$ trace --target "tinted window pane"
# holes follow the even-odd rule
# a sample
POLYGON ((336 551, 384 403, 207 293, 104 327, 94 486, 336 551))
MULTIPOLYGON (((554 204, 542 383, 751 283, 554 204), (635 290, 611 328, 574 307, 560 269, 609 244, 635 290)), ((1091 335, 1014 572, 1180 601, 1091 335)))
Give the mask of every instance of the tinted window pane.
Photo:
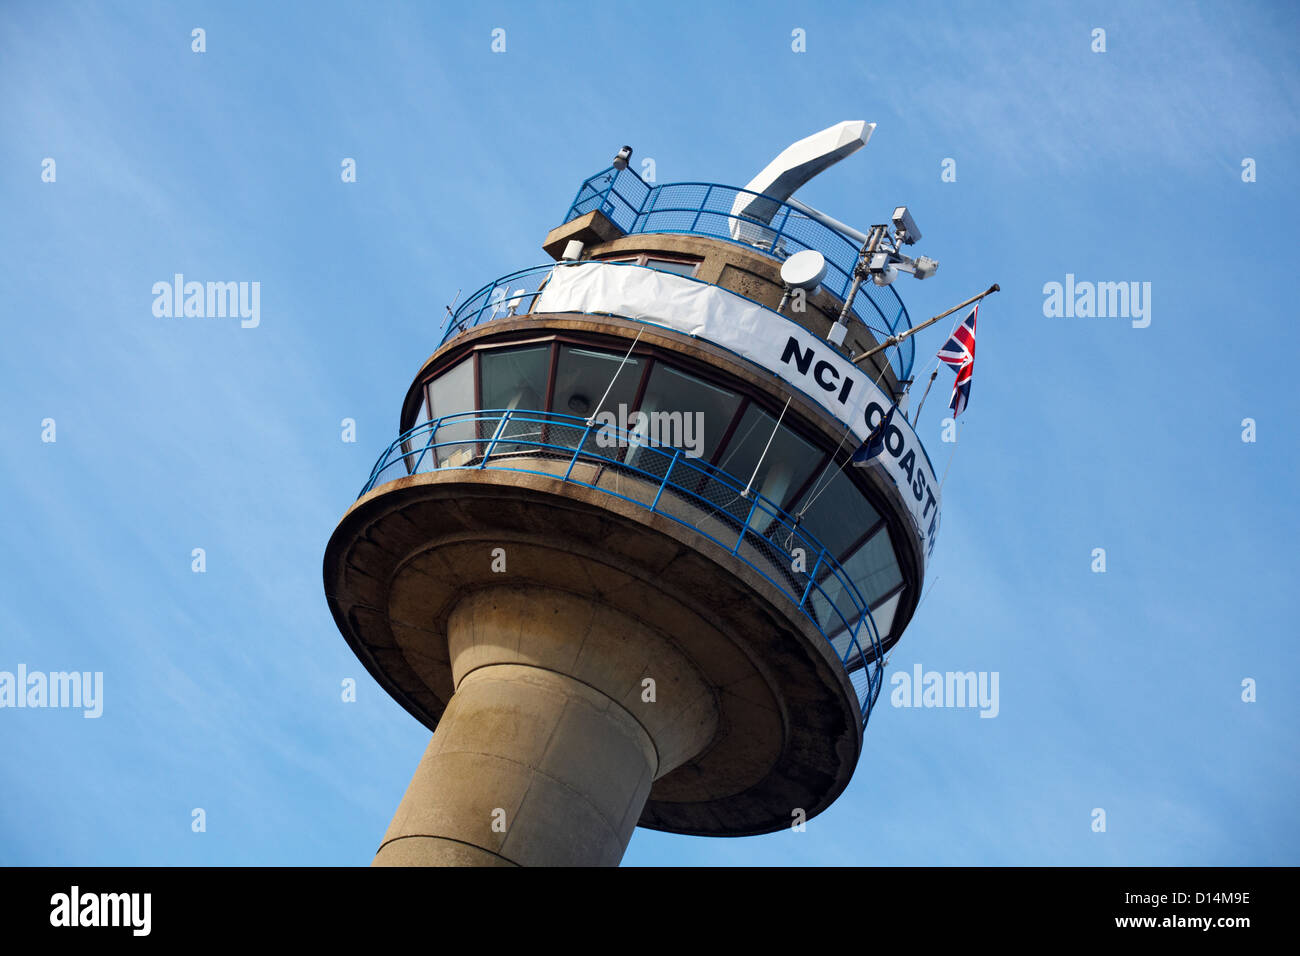
POLYGON ((583 349, 564 345, 560 348, 552 410, 558 413, 586 418, 594 415, 603 394, 610 389, 601 409, 617 413, 620 405, 627 406, 629 413, 645 366, 645 360, 632 356, 623 364, 623 353, 612 353, 583 349))
MULTIPOLYGON (((550 344, 514 348, 486 350, 480 353, 480 408, 489 411, 510 411, 515 413, 508 422, 491 418, 478 422, 478 437, 496 440, 489 448, 494 457, 528 450, 545 439, 544 428, 545 398, 550 368, 550 344), (507 437, 532 440, 506 442, 507 437)), ((483 453, 488 454, 489 446, 484 446, 483 453)))
POLYGON ((539 411, 544 409, 550 362, 550 345, 541 345, 518 348, 484 351, 480 357, 480 372, 482 396, 481 409, 516 409, 539 411))
POLYGON ((846 572, 869 605, 901 583, 902 576, 886 529, 882 529, 877 533, 843 563, 846 572))
POLYGON ((660 445, 682 448, 689 457, 710 459, 739 407, 740 399, 738 395, 658 362, 652 369, 639 410, 647 414, 646 435, 660 445))
POLYGON ((746 410, 718 465, 742 486, 748 483, 757 463, 763 459, 752 487, 779 507, 784 507, 784 500, 805 481, 824 456, 814 447, 783 426, 773 435, 776 418, 754 405, 750 405, 746 410), (770 437, 772 442, 764 456, 764 449, 770 437))
MULTIPOLYGON (((430 383, 428 390, 432 418, 436 419, 455 414, 474 411, 475 406, 473 388, 473 370, 472 359, 465 359, 430 383)), ((457 444, 445 445, 449 442, 459 442, 474 436, 474 425, 469 416, 440 426, 430 439, 442 447, 433 450, 436 454, 425 455, 419 470, 463 463, 473 456, 473 445, 457 444)))
POLYGON ((831 554, 837 557, 843 555, 850 546, 878 522, 879 515, 854 484, 846 472, 855 466, 848 464, 842 468, 832 463, 814 482, 798 503, 791 509, 791 514, 798 514, 805 508, 803 526, 824 545, 831 554))
POLYGON ((650 267, 657 270, 685 276, 693 276, 698 266, 698 262, 679 262, 649 258, 646 264, 650 267))
MULTIPOLYGON (((415 431, 421 425, 429 420, 427 397, 425 390, 420 391, 420 401, 415 418, 410 429, 415 431)), ((409 472, 414 466, 414 459, 408 456, 414 446, 411 440, 403 441, 403 452, 408 455, 406 464, 409 472)), ((415 442, 422 446, 427 443, 427 435, 423 432, 417 432, 415 442)))
MULTIPOLYGON (((857 625, 860 609, 854 592, 845 586, 840 573, 832 573, 824 566, 818 572, 818 585, 810 595, 810 604, 816 618, 826 632, 833 637, 846 630, 851 630, 857 625)), ((839 647, 842 654, 846 645, 839 647)))
POLYGON ((890 635, 894 618, 905 589, 898 592, 878 607, 872 610, 872 618, 877 627, 880 638, 883 642, 890 635))

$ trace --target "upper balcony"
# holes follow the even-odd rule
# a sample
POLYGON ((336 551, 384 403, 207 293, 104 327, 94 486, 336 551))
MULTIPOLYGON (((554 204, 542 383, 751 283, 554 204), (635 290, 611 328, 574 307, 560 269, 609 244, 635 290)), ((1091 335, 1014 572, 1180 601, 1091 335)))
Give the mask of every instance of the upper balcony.
MULTIPOLYGON (((732 186, 699 182, 648 184, 630 168, 620 170, 610 167, 583 182, 565 217, 565 224, 593 212, 599 212, 625 235, 661 233, 694 235, 731 242, 781 262, 799 250, 812 249, 824 255, 829 269, 821 287, 843 302, 849 293, 860 250, 859 244, 839 231, 776 199, 732 186)), ((910 316, 893 286, 880 287, 866 281, 860 288, 851 311, 879 341, 911 328, 910 316)), ((890 363, 899 382, 910 378, 916 344, 909 338, 890 351, 890 363)))

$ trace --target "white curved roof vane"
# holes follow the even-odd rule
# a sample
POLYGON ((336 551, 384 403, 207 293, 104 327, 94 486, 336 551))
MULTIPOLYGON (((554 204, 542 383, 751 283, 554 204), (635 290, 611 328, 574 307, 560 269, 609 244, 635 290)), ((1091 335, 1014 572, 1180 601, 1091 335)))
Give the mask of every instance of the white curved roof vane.
POLYGON ((758 245, 768 245, 773 237, 770 231, 747 219, 769 224, 779 208, 779 203, 788 200, 795 191, 821 172, 865 146, 877 124, 861 121, 845 121, 800 140, 787 147, 744 187, 747 192, 738 195, 731 211, 732 219, 730 228, 733 238, 758 245))

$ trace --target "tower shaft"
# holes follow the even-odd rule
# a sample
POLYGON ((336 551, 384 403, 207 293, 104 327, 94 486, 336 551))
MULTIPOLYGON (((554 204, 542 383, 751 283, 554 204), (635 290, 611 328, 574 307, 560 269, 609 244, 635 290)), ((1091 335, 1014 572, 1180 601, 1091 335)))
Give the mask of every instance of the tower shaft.
POLYGON ((496 587, 473 592, 458 604, 447 622, 455 691, 374 859, 374 865, 617 865, 641 815, 653 781, 695 755, 711 741, 718 723, 715 696, 691 663, 672 643, 644 624, 595 599, 550 589, 496 587))

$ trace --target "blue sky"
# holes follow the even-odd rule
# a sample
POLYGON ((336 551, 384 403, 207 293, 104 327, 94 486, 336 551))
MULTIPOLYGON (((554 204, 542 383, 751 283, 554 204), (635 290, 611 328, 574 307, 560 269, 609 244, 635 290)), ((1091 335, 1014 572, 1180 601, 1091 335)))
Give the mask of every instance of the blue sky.
MULTIPOLYGON (((322 593, 320 563, 327 537, 395 432, 402 395, 438 339, 444 304, 505 273, 546 261, 539 245, 578 189, 625 142, 656 162, 657 178, 743 184, 787 143, 846 118, 879 123, 869 147, 801 190, 800 198, 860 228, 909 203, 940 273, 898 287, 917 321, 999 281, 1003 289, 981 311, 973 391, 946 486, 944 520, 924 600, 889 668, 999 672, 1000 711, 893 708, 882 694, 851 788, 804 832, 723 841, 636 831, 624 864, 1296 864, 1300 859, 1297 669, 1297 398, 1290 355, 1300 87, 1294 42, 1300 18, 1291 4, 907 5, 673 4, 8 4, 0 10, 0 322, 0 497, 6 546, 0 554, 0 669, 103 671, 105 712, 0 709, 0 864, 367 864, 429 737, 369 679, 334 627, 322 593), (261 282, 261 323, 154 317, 152 285, 179 272, 193 279, 261 282), (1151 320, 1045 317, 1043 285, 1078 280, 1151 282, 1151 320), (342 158, 357 159, 357 183, 340 182, 342 158), (357 703, 339 700, 345 677, 358 678, 357 703), (357 443, 340 441, 342 418, 357 420, 357 443), (194 547, 206 549, 207 573, 191 573, 194 547), (206 53, 191 52, 192 28, 206 29, 206 53), (494 27, 506 29, 506 53, 489 50, 494 27), (194 807, 206 810, 207 832, 190 831, 194 807), (1091 571, 1093 548, 1106 549, 1106 573, 1091 571), (43 419, 55 419, 57 442, 41 442, 43 419), (1242 419, 1256 420, 1257 441, 1242 442, 1242 419), (56 160, 56 182, 41 182, 44 158, 56 160), (806 53, 791 51, 793 29, 806 31, 806 53), (1257 701, 1242 701, 1242 680, 1257 681, 1257 701)), ((953 449, 938 438, 951 375, 942 371, 919 430, 940 470, 953 449)), ((943 341, 938 330, 920 336, 918 367, 943 341)))

